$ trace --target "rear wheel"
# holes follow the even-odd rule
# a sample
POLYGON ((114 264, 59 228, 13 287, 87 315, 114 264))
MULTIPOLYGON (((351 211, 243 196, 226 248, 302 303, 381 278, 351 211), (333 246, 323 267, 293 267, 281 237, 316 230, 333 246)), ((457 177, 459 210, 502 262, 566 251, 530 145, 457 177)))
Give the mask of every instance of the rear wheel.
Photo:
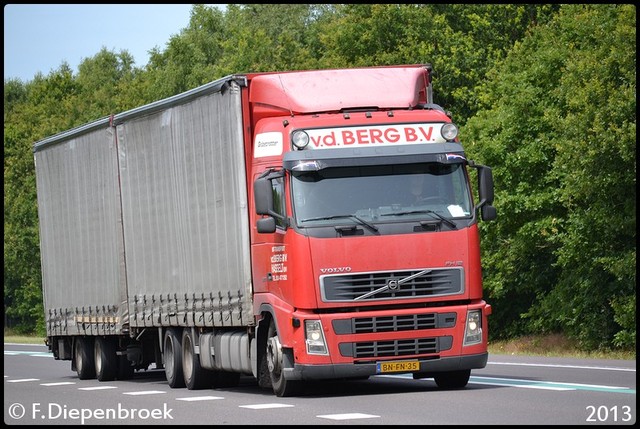
POLYGON ((287 380, 284 376, 284 356, 274 320, 272 320, 269 328, 266 349, 266 359, 272 387, 275 394, 279 397, 283 397, 295 395, 300 389, 300 380, 287 380))
POLYGON ((88 379, 92 379, 96 377, 94 356, 93 341, 93 337, 78 337, 75 342, 74 347, 74 354, 75 366, 79 379, 83 380, 88 379))
POLYGON ((116 353, 116 346, 115 339, 110 337, 97 337, 94 343, 95 368, 96 376, 99 381, 111 381, 115 379, 118 371, 118 357, 116 353))
POLYGON ((462 370, 458 371, 455 371, 440 373, 434 376, 434 379, 439 388, 446 389, 460 389, 465 387, 468 383, 470 376, 471 370, 462 370))
POLYGON ((190 329, 184 329, 182 337, 182 368, 186 387, 190 390, 194 390, 211 387, 213 380, 213 372, 201 367, 199 357, 195 352, 195 338, 190 329))
POLYGON ((182 351, 180 329, 176 328, 168 328, 165 333, 163 350, 163 360, 166 378, 170 387, 175 388, 185 387, 185 381, 183 376, 182 361, 182 351))

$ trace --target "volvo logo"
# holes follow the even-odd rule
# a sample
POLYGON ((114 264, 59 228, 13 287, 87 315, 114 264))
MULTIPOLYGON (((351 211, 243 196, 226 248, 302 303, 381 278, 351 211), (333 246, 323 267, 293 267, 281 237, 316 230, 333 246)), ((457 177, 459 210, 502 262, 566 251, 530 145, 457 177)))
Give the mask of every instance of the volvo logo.
POLYGON ((422 276, 431 272, 431 269, 426 269, 403 278, 399 280, 393 279, 389 279, 385 285, 379 288, 369 292, 363 294, 355 298, 354 297, 354 301, 363 300, 388 290, 397 290, 405 283, 409 282, 414 279, 422 276))
POLYGON ((320 268, 320 272, 323 274, 342 273, 347 273, 352 271, 352 268, 347 266, 348 267, 336 267, 324 268, 320 268))

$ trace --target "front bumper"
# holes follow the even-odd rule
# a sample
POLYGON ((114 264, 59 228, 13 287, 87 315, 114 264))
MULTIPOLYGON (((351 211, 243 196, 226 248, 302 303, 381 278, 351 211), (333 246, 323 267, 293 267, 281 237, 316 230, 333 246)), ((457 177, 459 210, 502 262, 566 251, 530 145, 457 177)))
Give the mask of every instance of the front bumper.
MULTIPOLYGON (((286 380, 308 380, 342 378, 355 378, 368 376, 379 375, 377 371, 377 363, 371 363, 347 364, 323 365, 305 365, 295 364, 293 368, 285 368, 283 372, 286 380)), ((417 374, 414 378, 429 378, 433 373, 437 373, 463 370, 480 369, 486 366, 488 358, 488 353, 481 353, 481 354, 439 358, 437 359, 426 360, 418 359, 420 363, 420 370, 412 373, 417 374)))

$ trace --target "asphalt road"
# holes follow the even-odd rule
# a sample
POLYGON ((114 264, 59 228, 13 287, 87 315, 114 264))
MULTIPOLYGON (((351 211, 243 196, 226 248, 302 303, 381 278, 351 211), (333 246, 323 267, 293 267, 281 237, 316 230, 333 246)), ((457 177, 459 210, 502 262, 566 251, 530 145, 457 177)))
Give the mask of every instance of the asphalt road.
POLYGON ((251 377, 244 377, 237 388, 194 390, 170 388, 161 369, 138 372, 132 380, 107 382, 79 380, 68 361, 55 361, 44 346, 4 344, 4 423, 11 425, 75 425, 86 424, 169 425, 173 424, 210 425, 516 425, 633 425, 636 421, 636 361, 620 360, 598 360, 491 355, 486 369, 472 371, 470 382, 464 390, 439 390, 433 380, 413 380, 405 375, 372 377, 367 381, 325 382, 309 385, 300 397, 278 398, 270 391, 259 388, 251 377))

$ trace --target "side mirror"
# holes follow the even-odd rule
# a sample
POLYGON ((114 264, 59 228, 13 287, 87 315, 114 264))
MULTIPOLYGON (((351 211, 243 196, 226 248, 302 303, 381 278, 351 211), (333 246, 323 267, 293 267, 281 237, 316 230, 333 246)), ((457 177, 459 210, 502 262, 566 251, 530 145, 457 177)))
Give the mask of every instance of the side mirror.
POLYGON ((495 219, 497 216, 497 212, 495 208, 492 204, 494 200, 494 185, 491 167, 475 164, 470 165, 478 170, 478 191, 480 200, 475 209, 480 209, 481 219, 484 221, 489 221, 495 219))
POLYGON ((274 191, 271 178, 275 176, 264 175, 264 177, 261 177, 255 180, 254 185, 254 195, 255 209, 257 214, 267 216, 266 218, 258 219, 257 222, 257 229, 259 233, 272 233, 276 231, 277 222, 276 219, 280 220, 280 225, 284 225, 285 229, 288 225, 288 222, 286 218, 274 210, 274 191))
POLYGON ((488 221, 496 219, 497 215, 497 212, 495 207, 491 205, 484 205, 481 209, 481 217, 483 221, 488 221))
POLYGON ((260 233, 274 233, 276 230, 276 223, 275 218, 274 218, 270 216, 268 217, 257 220, 257 232, 260 233))
POLYGON ((256 213, 260 215, 273 215, 273 193, 272 188, 271 181, 265 178, 258 178, 254 183, 254 197, 256 213))
POLYGON ((494 200, 494 186, 491 168, 486 166, 478 166, 478 178, 479 194, 481 201, 478 206, 481 206, 485 204, 491 205, 494 200))

